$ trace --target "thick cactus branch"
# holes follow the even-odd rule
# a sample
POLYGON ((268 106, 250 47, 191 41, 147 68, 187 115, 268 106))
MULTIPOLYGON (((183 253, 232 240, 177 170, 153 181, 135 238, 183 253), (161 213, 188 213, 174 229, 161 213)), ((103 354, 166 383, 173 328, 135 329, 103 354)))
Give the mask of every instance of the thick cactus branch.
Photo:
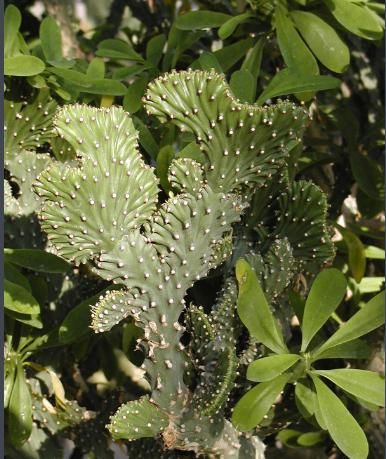
POLYGON ((283 165, 288 155, 287 146, 291 141, 296 140, 301 136, 308 113, 302 108, 285 101, 269 107, 261 107, 254 105, 241 104, 234 98, 224 77, 213 72, 193 71, 189 70, 184 72, 173 72, 160 77, 149 85, 145 98, 145 104, 148 114, 155 115, 162 122, 172 122, 182 130, 192 132, 206 157, 205 170, 205 178, 213 189, 227 192, 251 186, 262 187, 283 165))
MULTIPOLYGON (((232 252, 233 224, 238 221, 256 188, 264 195, 256 212, 260 215, 268 202, 272 212, 278 210, 276 225, 267 217, 260 235, 269 234, 266 246, 260 255, 261 241, 243 240, 246 248, 255 247, 255 268, 272 298, 277 297, 292 279, 297 259, 325 259, 330 251, 325 248, 315 254, 312 244, 326 235, 325 208, 316 212, 315 200, 320 200, 320 195, 303 182, 284 192, 288 151, 300 139, 307 117, 306 110, 287 102, 263 108, 239 103, 232 95, 223 77, 212 72, 188 71, 165 75, 149 85, 145 100, 146 109, 162 121, 171 121, 184 130, 193 133, 205 159, 202 164, 190 159, 173 160, 167 172, 171 191, 166 202, 159 203, 158 181, 153 170, 140 157, 137 142, 138 135, 129 116, 121 108, 98 109, 81 105, 67 106, 59 110, 54 122, 58 135, 75 150, 76 158, 66 165, 56 162, 41 173, 35 184, 35 190, 43 202, 40 214, 43 227, 60 255, 79 264, 88 262, 100 277, 119 285, 120 290, 106 293, 92 309, 92 326, 96 332, 105 332, 130 315, 144 333, 139 343, 146 355, 143 365, 150 382, 151 395, 127 403, 112 417, 109 428, 114 438, 135 439, 160 436, 166 447, 227 458, 257 458, 262 456, 261 442, 241 435, 224 416, 226 403, 234 385, 240 361, 236 348, 242 329, 236 319, 235 285, 231 280, 212 312, 207 314, 201 309, 190 309, 190 343, 186 350, 181 340, 184 329, 182 320, 187 290, 226 260, 232 252), (310 231, 311 241, 301 242, 293 227, 300 220, 302 229, 311 224, 306 214, 311 206, 315 225, 310 231), (185 373, 189 366, 189 358, 194 361, 195 387, 189 385, 185 373), (279 176, 280 188, 271 190, 270 182, 279 176), (300 202, 304 209, 293 206, 294 198, 300 202)), ((249 219, 251 234, 260 223, 249 219)))

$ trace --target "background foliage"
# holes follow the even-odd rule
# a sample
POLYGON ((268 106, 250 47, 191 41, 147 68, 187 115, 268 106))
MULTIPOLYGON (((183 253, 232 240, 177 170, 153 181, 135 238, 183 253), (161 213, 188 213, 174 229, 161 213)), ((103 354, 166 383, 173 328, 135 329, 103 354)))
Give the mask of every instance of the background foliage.
MULTIPOLYGON (((287 175, 290 181, 311 180, 325 192, 328 203, 327 221, 333 238, 336 255, 332 264, 348 287, 321 322, 318 338, 323 343, 343 324, 378 299, 383 286, 384 242, 384 183, 383 179, 384 119, 384 4, 365 0, 196 1, 142 1, 82 2, 83 14, 71 1, 5 1, 5 180, 5 367, 6 453, 8 458, 62 458, 66 438, 76 442, 71 457, 113 457, 110 435, 105 426, 121 404, 145 394, 150 388, 140 369, 144 356, 136 345, 143 333, 130 317, 109 333, 95 335, 91 329, 91 308, 108 289, 119 288, 92 272, 88 264, 75 267, 56 255, 36 216, 42 202, 31 190, 39 174, 48 167, 76 167, 76 151, 52 128, 57 107, 75 103, 107 108, 117 104, 130 113, 139 137, 139 149, 146 163, 154 167, 161 186, 160 200, 164 200, 172 187, 166 171, 175 158, 201 159, 194 136, 148 114, 142 101, 149 83, 167 71, 193 69, 223 73, 233 94, 242 102, 264 104, 285 96, 306 108, 312 117, 301 142, 293 146, 287 175)), ((352 348, 322 361, 306 379, 300 379, 294 395, 288 390, 272 410, 255 410, 257 433, 267 446, 266 457, 325 457, 340 456, 345 430, 315 420, 300 399, 305 400, 312 380, 348 366, 353 371, 368 369, 383 372, 382 335, 379 322, 352 348)), ((269 283, 260 282, 278 320, 291 355, 297 355, 306 328, 298 325, 309 304, 310 287, 320 267, 299 271, 278 305, 269 283)), ((373 399, 351 391, 332 379, 336 386, 321 377, 315 388, 328 399, 327 410, 339 402, 349 410, 371 439, 369 457, 378 457, 383 448, 383 413, 373 399)), ((252 333, 250 321, 240 318, 245 325, 242 336, 254 335, 253 350, 246 358, 239 388, 231 393, 225 417, 241 424, 247 413, 243 410, 231 412, 243 395, 265 384, 278 395, 285 385, 276 386, 258 376, 269 371, 276 376, 289 369, 268 361, 271 347, 260 334, 252 333)), ((223 282, 217 271, 191 288, 188 298, 208 313, 223 282)), ((113 446, 133 457, 157 447, 142 440, 113 446)), ((192 311, 186 321, 205 318, 198 310, 192 311)), ((232 262, 223 269, 230 269, 241 252, 235 250, 232 262)), ((276 227, 270 220, 266 227, 273 233, 276 227)), ((190 453, 177 451, 173 457, 184 457, 190 453)), ((161 450, 151 450, 161 458, 161 450)))

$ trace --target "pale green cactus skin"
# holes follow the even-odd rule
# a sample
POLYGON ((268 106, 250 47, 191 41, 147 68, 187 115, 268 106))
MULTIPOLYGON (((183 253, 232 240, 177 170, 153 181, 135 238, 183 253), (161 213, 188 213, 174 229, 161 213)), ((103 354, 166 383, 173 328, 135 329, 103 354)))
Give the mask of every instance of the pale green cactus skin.
MULTIPOLYGON (((239 458, 263 458, 263 446, 258 438, 241 436, 224 416, 225 406, 236 379, 238 367, 247 359, 236 355, 236 342, 241 332, 235 309, 237 293, 231 277, 210 315, 192 305, 189 309, 191 342, 186 350, 180 340, 185 327, 180 323, 187 290, 212 269, 231 258, 233 225, 240 220, 256 189, 263 194, 272 180, 285 183, 285 170, 290 148, 299 143, 308 115, 304 109, 287 102, 264 108, 239 103, 232 95, 223 77, 212 72, 188 71, 168 74, 150 83, 144 102, 146 110, 161 121, 175 123, 181 130, 193 133, 205 159, 202 164, 190 159, 177 159, 170 164, 168 178, 172 191, 164 204, 158 202, 158 180, 153 169, 144 162, 138 150, 138 135, 128 114, 118 107, 99 109, 81 105, 65 106, 57 112, 54 122, 59 138, 76 153, 76 159, 66 163, 54 162, 40 174, 34 185, 35 192, 43 203, 40 212, 41 225, 59 255, 77 264, 86 263, 103 279, 124 286, 122 290, 108 292, 92 309, 92 326, 97 333, 105 332, 130 315, 145 332, 141 344, 146 353, 144 367, 151 386, 151 395, 123 405, 111 419, 109 429, 114 439, 122 438, 132 440, 160 435, 165 448, 189 451, 210 457, 239 458), (189 361, 198 360, 195 370, 197 386, 192 393, 184 378, 189 361)), ((254 202, 247 218, 249 232, 261 235, 271 231, 271 240, 266 248, 243 235, 243 255, 253 249, 249 255, 270 296, 277 298, 294 277, 294 259, 313 258, 312 246, 292 246, 298 236, 294 230, 296 218, 307 224, 290 204, 292 192, 304 197, 305 203, 311 194, 308 185, 295 185, 291 192, 268 195, 273 208, 278 209, 277 225, 273 228, 264 216, 253 219, 253 212, 258 213, 259 203, 254 202), (289 218, 279 219, 285 208, 289 218), (282 271, 275 272, 277 264, 284 266, 282 271)), ((318 221, 311 236, 325 237, 325 207, 315 217, 318 221)), ((317 260, 329 258, 328 247, 317 260)), ((311 205, 319 194, 314 191, 311 205)))

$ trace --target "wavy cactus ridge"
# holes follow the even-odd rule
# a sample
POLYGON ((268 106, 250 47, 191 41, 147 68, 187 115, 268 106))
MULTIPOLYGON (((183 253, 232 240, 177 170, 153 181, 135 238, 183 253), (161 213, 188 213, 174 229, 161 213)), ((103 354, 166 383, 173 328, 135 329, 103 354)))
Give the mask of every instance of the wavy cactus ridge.
POLYGON ((79 264, 95 257, 98 253, 111 250, 127 231, 140 226, 155 210, 158 192, 157 180, 152 169, 143 162, 137 149, 137 133, 126 113, 119 108, 98 109, 86 106, 77 105, 60 109, 55 119, 55 124, 59 132, 75 149, 81 159, 78 167, 61 167, 57 164, 40 174, 35 185, 36 192, 45 202, 41 214, 42 227, 50 234, 51 241, 56 247, 59 254, 79 264))
POLYGON ((20 101, 12 101, 5 99, 4 104, 4 149, 5 165, 7 168, 7 162, 14 160, 17 155, 24 150, 33 150, 42 146, 54 136, 52 128, 52 118, 58 104, 50 97, 48 88, 44 88, 33 94, 31 98, 20 101))
MULTIPOLYGON (((230 257, 233 247, 233 224, 239 220, 251 197, 252 188, 267 188, 273 177, 284 178, 289 146, 299 141, 307 116, 306 111, 287 102, 264 108, 240 104, 231 94, 223 78, 211 72, 189 71, 165 75, 149 85, 145 105, 150 113, 165 121, 166 115, 182 129, 192 131, 207 159, 203 164, 184 157, 171 162, 168 172, 171 191, 167 200, 159 205, 158 181, 152 168, 146 165, 139 154, 137 141, 138 135, 129 116, 120 108, 99 109, 78 105, 61 108, 55 118, 56 131, 75 151, 78 158, 67 165, 57 162, 40 174, 35 184, 35 190, 44 203, 40 213, 43 227, 59 253, 77 264, 91 262, 93 269, 101 278, 122 286, 122 290, 106 293, 92 309, 92 327, 97 332, 105 332, 130 315, 144 332, 137 345, 145 351, 144 369, 151 388, 150 397, 127 403, 111 419, 109 430, 120 438, 136 439, 160 434, 165 447, 226 458, 261 457, 260 440, 241 435, 224 417, 224 410, 234 385, 240 360, 235 346, 243 330, 233 323, 236 316, 235 284, 229 281, 216 306, 205 318, 211 326, 208 336, 197 327, 197 339, 203 341, 202 346, 186 345, 181 341, 185 328, 182 322, 187 289, 230 257), (190 358, 199 360, 196 368, 198 385, 193 389, 185 379, 190 358), (142 424, 136 421, 135 414, 140 414, 142 424)), ((291 261, 292 246, 285 241, 283 250, 270 253, 272 260, 261 259, 260 270, 264 274, 285 255, 291 261)), ((288 228, 282 226, 273 239, 285 238, 288 228)), ((244 248, 251 248, 247 240, 244 248)))
POLYGON ((232 94, 228 84, 223 76, 211 71, 189 70, 178 72, 173 71, 158 78, 150 84, 144 98, 144 105, 149 115, 154 115, 162 122, 170 121, 178 126, 182 131, 188 131, 193 133, 207 160, 204 166, 206 179, 213 188, 229 192, 255 186, 261 187, 284 165, 288 154, 287 146, 292 141, 299 141, 308 115, 306 109, 287 102, 281 102, 276 105, 264 107, 240 103, 232 94))

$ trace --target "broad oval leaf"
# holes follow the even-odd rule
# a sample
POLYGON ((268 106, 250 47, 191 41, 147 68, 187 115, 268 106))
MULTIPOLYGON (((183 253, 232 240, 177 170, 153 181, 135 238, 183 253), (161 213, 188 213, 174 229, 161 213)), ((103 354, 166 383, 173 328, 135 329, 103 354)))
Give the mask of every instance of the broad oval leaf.
POLYGON ((321 432, 308 432, 300 435, 297 439, 297 444, 306 447, 310 447, 318 444, 324 441, 326 436, 325 432, 319 431, 321 432))
POLYGON ((249 50, 241 66, 240 70, 248 70, 253 76, 257 81, 260 71, 262 58, 265 44, 266 44, 266 38, 260 38, 256 43, 253 48, 249 50))
POLYGON ((364 250, 366 258, 373 259, 379 259, 384 260, 385 258, 385 250, 379 247, 371 245, 367 245, 364 250))
POLYGON ((316 360, 325 359, 334 359, 338 358, 345 359, 369 359, 371 352, 371 348, 364 340, 356 339, 331 348, 327 349, 319 354, 317 359, 312 359, 312 361, 316 360))
POLYGON ((222 73, 223 71, 219 62, 213 53, 208 52, 204 52, 204 54, 203 52, 197 61, 196 61, 200 68, 204 70, 209 70, 214 69, 217 73, 222 73))
POLYGON ((49 63, 57 61, 61 61, 63 59, 62 48, 62 41, 60 28, 53 17, 48 16, 41 21, 39 33, 43 52, 46 59, 49 63))
POLYGON ((379 22, 375 13, 364 5, 354 0, 325 0, 325 1, 335 19, 345 28, 354 34, 366 39, 372 40, 377 39, 381 39, 383 34, 383 29, 379 22))
POLYGON ((318 75, 319 72, 318 65, 313 55, 299 35, 294 26, 285 9, 280 2, 277 5, 275 12, 275 21, 277 33, 277 38, 279 47, 287 66, 296 70, 305 75, 318 75))
POLYGON ((316 76, 303 74, 288 68, 286 68, 277 73, 270 82, 256 102, 261 105, 267 100, 271 98, 286 95, 303 93, 307 91, 314 91, 312 92, 337 88, 340 84, 340 80, 329 76, 317 75, 316 76))
POLYGON ((183 30, 193 30, 209 28, 215 28, 219 27, 227 21, 233 18, 232 16, 222 13, 205 10, 201 10, 199 11, 192 11, 178 17, 174 23, 176 28, 183 30))
POLYGON ((161 148, 157 156, 156 163, 156 167, 157 175, 160 181, 160 184, 167 194, 170 189, 170 185, 168 179, 168 173, 169 167, 172 161, 175 156, 175 151, 171 145, 166 145, 161 148))
POLYGON ((273 380, 259 384, 249 391, 239 400, 234 409, 232 416, 232 422, 238 430, 245 432, 251 430, 261 422, 285 386, 289 379, 290 375, 285 374, 279 376, 273 380))
POLYGON ((34 315, 39 314, 40 310, 39 304, 29 291, 23 287, 5 279, 4 282, 4 306, 5 308, 20 314, 30 314, 34 315))
POLYGON ((316 394, 314 389, 309 378, 303 378, 296 382, 295 389, 295 402, 298 409, 301 415, 306 419, 311 417, 315 414, 317 401, 316 400, 316 394))
POLYGON ((346 69, 350 62, 350 54, 347 46, 332 27, 318 16, 312 13, 304 11, 292 11, 291 16, 304 40, 321 63, 334 72, 341 73, 346 69))
POLYGON ((276 353, 280 354, 288 352, 283 336, 268 304, 256 275, 249 265, 245 260, 241 259, 236 263, 236 275, 239 285, 239 291, 237 309, 241 320, 247 328, 252 336, 276 353))
POLYGON ((11 4, 7 6, 4 15, 4 56, 9 57, 14 49, 14 45, 17 39, 18 34, 20 27, 22 19, 21 14, 18 8, 11 4))
POLYGON ((374 297, 335 332, 322 346, 313 353, 312 357, 314 361, 326 350, 353 340, 362 336, 383 325, 385 320, 384 299, 384 290, 374 297))
POLYGON ((50 273, 65 273, 69 271, 71 267, 65 260, 55 255, 39 249, 16 249, 4 248, 4 257, 7 262, 36 271, 50 273))
POLYGON ((28 291, 31 292, 31 288, 30 284, 28 280, 15 266, 8 262, 4 262, 4 277, 9 281, 15 284, 17 284, 21 286, 28 291))
POLYGON ((311 375, 316 389, 319 408, 327 429, 332 438, 340 450, 351 459, 365 459, 368 455, 368 445, 366 437, 363 431, 357 422, 342 402, 317 376, 311 375))
POLYGON ((375 372, 365 370, 344 368, 345 369, 321 370, 313 370, 312 373, 323 376, 351 394, 377 406, 385 406, 385 379, 379 374, 375 372))
POLYGON ((151 38, 148 42, 146 48, 146 61, 155 67, 157 67, 162 57, 163 51, 166 41, 166 36, 162 33, 151 38))
POLYGON ((16 354, 6 356, 4 360, 4 397, 3 395, 4 409, 6 409, 9 403, 16 375, 17 365, 17 358, 16 354))
POLYGON ((302 339, 301 352, 305 352, 312 339, 319 330, 325 323, 343 299, 346 292, 347 284, 345 277, 339 270, 332 268, 320 272, 313 283, 306 301, 301 329, 302 329, 302 339))
POLYGON ((365 250, 363 245, 360 239, 351 231, 339 225, 336 225, 338 230, 341 234, 347 247, 348 251, 348 264, 351 272, 356 282, 360 282, 365 274, 366 268, 366 259, 365 250))
POLYGON ((11 76, 31 76, 39 74, 43 72, 45 68, 44 62, 40 59, 34 56, 22 55, 15 55, 17 56, 8 57, 4 59, 4 75, 11 76))
POLYGON ((22 446, 28 439, 31 433, 32 427, 32 403, 30 391, 26 381, 24 371, 20 359, 17 363, 17 371, 9 402, 8 411, 8 429, 12 445, 16 447, 22 446))
POLYGON ((128 43, 122 40, 116 39, 107 39, 102 41, 98 44, 98 48, 95 54, 99 57, 106 57, 116 59, 121 59, 135 61, 144 61, 143 57, 134 50, 132 46, 128 43))
POLYGON ((136 80, 132 83, 130 85, 127 90, 123 100, 123 107, 127 112, 132 113, 136 113, 141 107, 141 100, 145 92, 146 87, 148 82, 147 77, 141 77, 136 80))
POLYGON ((98 57, 94 57, 90 62, 87 69, 86 76, 91 79, 103 79, 105 75, 105 64, 103 59, 98 57))
POLYGON ((247 70, 237 70, 232 74, 229 85, 234 95, 238 99, 243 103, 253 103, 255 99, 256 87, 256 80, 251 73, 247 70))
POLYGON ((246 376, 248 380, 258 382, 270 381, 285 371, 296 363, 300 358, 300 356, 295 354, 282 354, 278 355, 274 355, 259 359, 251 363, 248 367, 246 376))
POLYGON ((89 86, 85 88, 81 89, 81 92, 99 95, 118 96, 125 96, 127 89, 125 85, 118 81, 109 79, 89 79, 89 86))
POLYGON ((223 40, 231 36, 237 27, 239 25, 244 22, 251 17, 251 14, 247 12, 233 17, 229 19, 224 23, 221 26, 218 32, 219 37, 223 40))
POLYGON ((237 63, 246 53, 250 49, 254 42, 253 38, 245 38, 247 39, 240 40, 228 46, 222 48, 214 52, 213 54, 217 59, 223 71, 224 72, 228 71, 231 67, 237 63))

